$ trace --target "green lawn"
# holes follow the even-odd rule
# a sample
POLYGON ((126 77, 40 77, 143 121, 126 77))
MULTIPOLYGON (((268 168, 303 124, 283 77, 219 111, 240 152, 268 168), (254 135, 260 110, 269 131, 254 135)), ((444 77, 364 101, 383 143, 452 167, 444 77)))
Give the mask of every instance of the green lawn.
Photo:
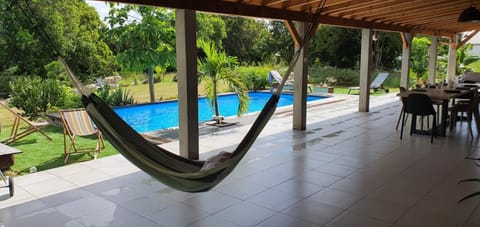
MULTIPOLYGON (((42 129, 53 139, 49 140, 41 134, 37 132, 30 135, 14 143, 9 145, 16 148, 23 152, 14 156, 15 162, 12 168, 13 171, 8 174, 25 174, 29 172, 29 168, 35 166, 39 172, 40 171, 62 166, 64 166, 63 130, 63 128, 56 126, 49 126, 42 129)), ((96 138, 90 138, 78 137, 75 142, 81 147, 95 147, 96 143, 96 138)), ((86 154, 80 154, 76 155, 71 155, 66 165, 79 162, 93 159, 93 156, 86 154)), ((117 151, 105 140, 105 149, 100 152, 99 157, 109 156, 117 153, 117 151)), ((0 139, 2 140, 9 137, 10 133, 10 128, 4 128, 0 134, 0 139)))

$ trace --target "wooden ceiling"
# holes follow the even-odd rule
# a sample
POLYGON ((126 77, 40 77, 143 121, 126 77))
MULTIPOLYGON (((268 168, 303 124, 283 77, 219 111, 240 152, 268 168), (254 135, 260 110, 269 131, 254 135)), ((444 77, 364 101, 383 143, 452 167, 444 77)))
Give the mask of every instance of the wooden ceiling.
POLYGON ((452 36, 457 33, 480 29, 480 23, 461 23, 457 22, 458 17, 463 10, 471 6, 480 9, 480 0, 120 0, 116 2, 158 6, 171 8, 186 9, 208 12, 262 18, 286 20, 310 21, 316 11, 320 10, 321 15, 319 19, 321 24, 359 28, 368 28, 387 31, 406 32, 417 34, 425 34, 441 36, 452 36), (319 8, 319 4, 324 6, 319 8))

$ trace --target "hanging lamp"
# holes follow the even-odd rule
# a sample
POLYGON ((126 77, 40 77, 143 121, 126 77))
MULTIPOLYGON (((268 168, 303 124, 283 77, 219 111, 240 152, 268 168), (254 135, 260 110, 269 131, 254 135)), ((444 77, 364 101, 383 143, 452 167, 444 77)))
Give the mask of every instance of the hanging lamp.
POLYGON ((470 6, 470 7, 466 9, 460 14, 458 18, 458 22, 465 23, 469 23, 480 22, 480 11, 475 8, 472 6, 470 6))

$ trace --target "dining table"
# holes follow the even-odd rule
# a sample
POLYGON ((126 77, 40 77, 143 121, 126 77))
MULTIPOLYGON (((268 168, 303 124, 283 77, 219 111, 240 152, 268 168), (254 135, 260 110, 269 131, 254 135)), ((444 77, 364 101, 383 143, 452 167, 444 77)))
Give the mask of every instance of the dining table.
MULTIPOLYGON (((453 88, 444 87, 426 88, 418 88, 404 91, 397 93, 397 96, 404 98, 408 97, 409 94, 416 93, 424 94, 430 97, 433 101, 437 101, 441 102, 441 109, 440 124, 438 128, 438 136, 446 136, 447 125, 448 117, 448 111, 449 103, 454 102, 455 99, 467 96, 476 92, 478 88, 472 85, 466 85, 460 84, 453 88)), ((480 133, 480 116, 477 107, 473 112, 474 117, 477 129, 480 133)))

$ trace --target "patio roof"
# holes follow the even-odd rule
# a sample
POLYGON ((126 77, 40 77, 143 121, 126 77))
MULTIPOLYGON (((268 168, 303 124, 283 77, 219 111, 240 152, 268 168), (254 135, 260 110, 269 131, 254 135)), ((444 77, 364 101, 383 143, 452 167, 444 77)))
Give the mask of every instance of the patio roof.
MULTIPOLYGON (((367 28, 387 31, 404 32, 418 34, 424 34, 440 36, 452 36, 458 33, 480 29, 480 23, 464 23, 456 22, 462 11, 471 6, 480 6, 480 1, 464 0, 378 0, 326 0, 324 5, 321 9, 320 23, 328 25, 362 28, 367 28)), ((118 2, 166 7, 170 8, 187 9, 215 13, 273 19, 303 21, 309 21, 312 15, 322 1, 317 0, 195 0, 119 0, 118 2)))

